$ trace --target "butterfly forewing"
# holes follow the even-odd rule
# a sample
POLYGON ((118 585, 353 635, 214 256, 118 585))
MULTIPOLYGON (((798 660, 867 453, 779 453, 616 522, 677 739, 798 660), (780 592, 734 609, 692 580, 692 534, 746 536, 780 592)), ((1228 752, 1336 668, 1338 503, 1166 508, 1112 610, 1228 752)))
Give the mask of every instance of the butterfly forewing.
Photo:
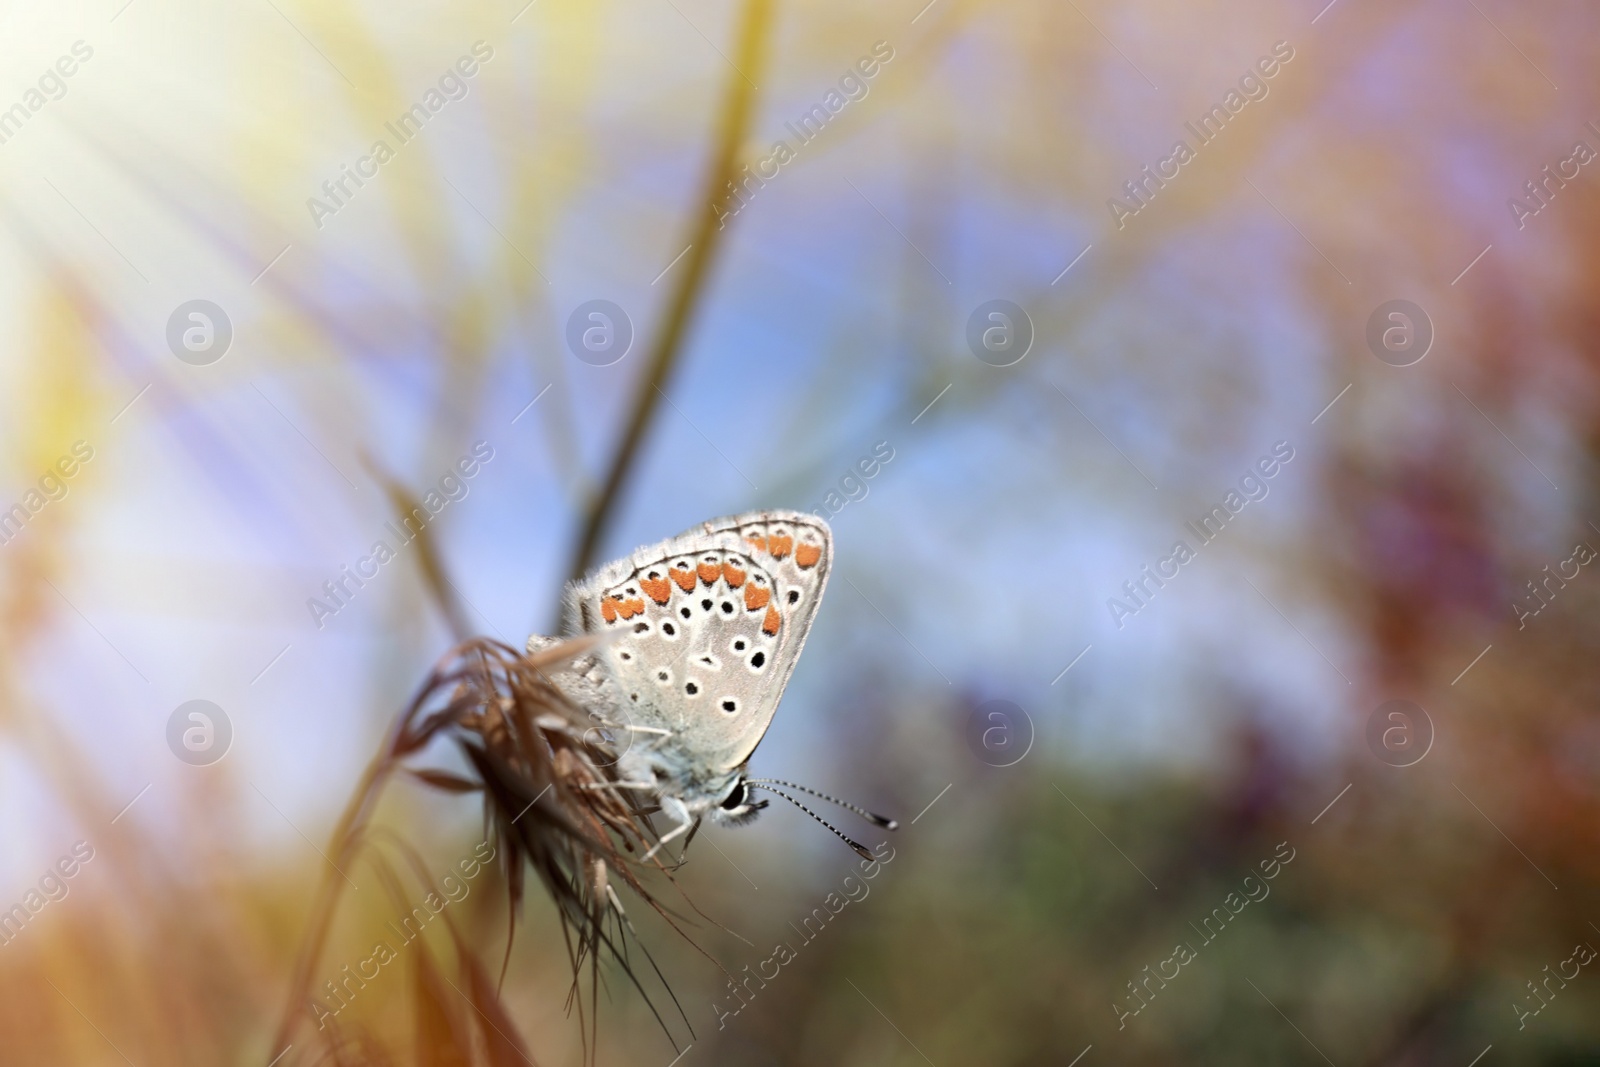
POLYGON ((768 616, 763 623, 778 630, 782 671, 777 685, 780 696, 796 664, 820 603, 831 567, 832 545, 830 528, 815 516, 789 511, 770 511, 747 514, 705 524, 714 531, 734 533, 756 560, 768 570, 775 584, 775 615, 768 616))

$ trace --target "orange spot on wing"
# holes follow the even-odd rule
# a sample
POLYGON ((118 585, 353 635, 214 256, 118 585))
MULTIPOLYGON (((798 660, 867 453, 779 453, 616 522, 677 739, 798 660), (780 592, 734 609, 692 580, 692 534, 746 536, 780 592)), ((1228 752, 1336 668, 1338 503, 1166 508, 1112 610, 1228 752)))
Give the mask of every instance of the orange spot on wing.
POLYGON ((747 610, 754 611, 768 605, 771 595, 770 590, 752 583, 745 588, 744 602, 747 610))
POLYGON ((780 615, 775 607, 769 606, 764 621, 762 628, 763 632, 769 635, 775 636, 779 631, 780 623, 780 615))
MULTIPOLYGON (((637 597, 630 597, 629 600, 624 600, 620 597, 614 597, 600 605, 600 614, 606 614, 606 606, 615 605, 610 611, 626 619, 631 619, 637 614, 645 614, 645 602, 637 597)), ((605 620, 610 623, 610 618, 605 620)))
POLYGON ((722 572, 730 588, 739 588, 745 581, 746 573, 729 563, 723 563, 722 572))
POLYGON ((665 579, 658 579, 642 578, 639 583, 648 596, 657 604, 665 604, 670 597, 671 584, 665 579))
POLYGON ((788 555, 793 545, 793 539, 789 536, 775 536, 768 538, 768 550, 774 558, 781 559, 788 555))
POLYGON ((616 621, 617 615, 617 601, 610 597, 602 599, 600 606, 600 610, 604 620, 608 623, 616 621))
POLYGON ((764 551, 767 549, 767 539, 763 536, 750 536, 745 539, 759 550, 764 551))
POLYGON ((821 557, 821 546, 802 542, 795 549, 795 559, 798 566, 802 569, 808 569, 818 563, 821 557))
POLYGON ((721 568, 716 563, 701 563, 698 567, 698 573, 702 582, 708 585, 715 583, 721 572, 721 568))
POLYGON ((671 577, 684 592, 692 592, 696 583, 696 576, 694 571, 673 568, 668 570, 671 577))

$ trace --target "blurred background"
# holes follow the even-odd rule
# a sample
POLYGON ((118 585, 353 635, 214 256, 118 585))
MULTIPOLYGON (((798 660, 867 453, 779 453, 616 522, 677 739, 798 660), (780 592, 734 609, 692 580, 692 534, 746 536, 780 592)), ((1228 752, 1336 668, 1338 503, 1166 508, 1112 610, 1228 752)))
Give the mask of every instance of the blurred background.
MULTIPOLYGON (((895 835, 839 825, 892 857, 864 882, 855 855, 794 809, 699 834, 674 888, 652 881, 690 937, 636 906, 641 991, 610 965, 579 1020, 567 942, 537 892, 519 917, 501 998, 530 1062, 625 1064, 1574 1064, 1600 1062, 1600 918, 1597 526, 1600 15, 1590 3, 1487 0, 785 4, 777 0, 364 4, 335 0, 73 0, 0 12, 0 649, 0 1063, 105 1065, 522 1062, 450 1047, 417 991, 415 947, 353 990, 332 1043, 311 1005, 284 1005, 335 825, 395 716, 457 637, 551 634, 568 575, 716 516, 767 506, 819 511, 834 526, 837 574, 753 773, 798 781, 899 817, 895 835), (425 537, 403 535, 412 501, 428 511, 425 537)), ((396 780, 374 814, 439 878, 482 840, 481 802, 396 780)), ((405 912, 357 865, 310 981, 322 999, 405 912)), ((448 908, 468 947, 497 975, 507 946, 507 873, 490 863, 448 908)), ((460 771, 444 746, 414 762, 460 771)))

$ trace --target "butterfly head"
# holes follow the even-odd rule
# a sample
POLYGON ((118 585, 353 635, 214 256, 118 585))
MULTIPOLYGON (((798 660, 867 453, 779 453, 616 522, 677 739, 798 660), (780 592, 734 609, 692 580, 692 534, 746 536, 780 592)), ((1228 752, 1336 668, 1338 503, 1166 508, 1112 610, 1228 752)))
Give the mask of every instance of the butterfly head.
POLYGON ((747 824, 755 818, 757 813, 768 806, 769 800, 754 800, 753 791, 747 784, 745 777, 741 775, 734 782, 731 788, 718 806, 711 810, 710 815, 713 821, 724 825, 735 826, 747 824))
POLYGON ((768 803, 764 800, 755 800, 753 788, 747 787, 745 766, 723 771, 712 771, 701 766, 668 738, 632 747, 619 761, 622 779, 649 783, 666 807, 680 808, 685 817, 695 820, 707 818, 724 825, 741 825, 754 817, 754 813, 768 803))

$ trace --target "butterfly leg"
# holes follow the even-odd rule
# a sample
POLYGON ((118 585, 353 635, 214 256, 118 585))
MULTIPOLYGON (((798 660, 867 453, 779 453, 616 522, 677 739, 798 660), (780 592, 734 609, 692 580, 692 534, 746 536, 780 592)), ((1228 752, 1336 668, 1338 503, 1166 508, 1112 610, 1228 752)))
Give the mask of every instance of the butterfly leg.
POLYGON ((647 862, 669 842, 693 830, 699 821, 692 817, 681 800, 675 797, 663 796, 660 801, 662 812, 679 823, 678 825, 661 837, 656 844, 643 855, 642 861, 647 862))

